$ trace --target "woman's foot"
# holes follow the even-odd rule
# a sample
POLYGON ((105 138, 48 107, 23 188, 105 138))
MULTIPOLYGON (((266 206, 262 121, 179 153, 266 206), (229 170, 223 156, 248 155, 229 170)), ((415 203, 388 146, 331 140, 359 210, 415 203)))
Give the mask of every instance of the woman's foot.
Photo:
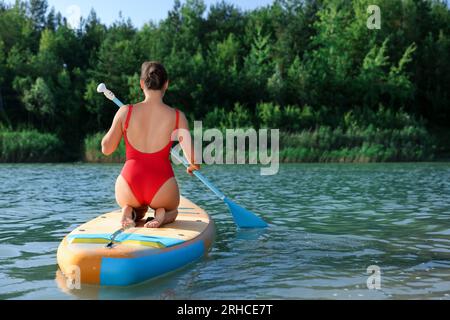
POLYGON ((134 209, 134 213, 133 218, 136 223, 139 223, 145 217, 147 212, 149 208, 148 206, 141 206, 143 207, 135 208, 134 209))
POLYGON ((165 220, 166 211, 162 208, 159 209, 155 211, 155 219, 145 224, 145 228, 161 228, 165 220))
POLYGON ((123 228, 127 228, 134 227, 135 225, 135 223, 133 213, 133 208, 129 206, 127 206, 122 209, 122 219, 121 223, 123 228))

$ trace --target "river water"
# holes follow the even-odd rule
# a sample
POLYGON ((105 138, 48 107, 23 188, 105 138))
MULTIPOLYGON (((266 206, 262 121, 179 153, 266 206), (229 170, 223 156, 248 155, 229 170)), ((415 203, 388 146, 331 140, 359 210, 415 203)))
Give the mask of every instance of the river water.
POLYGON ((225 205, 194 178, 187 176, 181 168, 175 169, 183 194, 209 212, 215 220, 217 232, 216 241, 207 257, 172 274, 130 288, 102 288, 84 285, 81 290, 66 290, 63 279, 57 271, 56 250, 63 237, 79 225, 101 214, 118 209, 114 197, 114 182, 121 169, 120 165, 67 164, 45 165, 0 165, 0 299, 446 299, 450 299, 450 164, 324 164, 282 165, 278 175, 262 177, 257 166, 218 166, 204 168, 203 173, 235 201, 262 216, 271 226, 265 230, 237 230, 225 205), (368 266, 377 266, 381 272, 379 279, 379 290, 368 290, 368 266))

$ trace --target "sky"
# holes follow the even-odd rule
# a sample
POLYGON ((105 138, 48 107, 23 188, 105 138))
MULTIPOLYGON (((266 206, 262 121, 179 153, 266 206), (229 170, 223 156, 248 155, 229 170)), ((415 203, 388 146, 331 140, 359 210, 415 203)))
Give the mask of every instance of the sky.
MULTIPOLYGON (((76 18, 80 16, 86 18, 93 7, 102 22, 109 25, 118 19, 120 10, 125 19, 130 17, 133 23, 136 27, 140 27, 150 20, 157 22, 167 17, 168 11, 173 8, 174 0, 130 0, 126 1, 120 0, 48 0, 49 7, 53 7, 67 18, 70 24, 76 23, 80 20, 76 18)), ((226 2, 231 3, 244 10, 252 9, 272 3, 274 0, 226 0, 226 2)), ((207 6, 219 2, 219 0, 203 0, 207 6)), ((4 2, 13 4, 16 0, 7 0, 4 2)))

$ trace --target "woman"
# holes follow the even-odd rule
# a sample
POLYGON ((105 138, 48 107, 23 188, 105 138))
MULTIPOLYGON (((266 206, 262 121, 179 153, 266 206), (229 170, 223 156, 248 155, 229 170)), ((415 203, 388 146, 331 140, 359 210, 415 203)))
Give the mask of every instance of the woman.
POLYGON ((186 155, 191 164, 187 171, 191 176, 193 172, 201 168, 194 164, 194 154, 187 120, 184 114, 164 104, 163 98, 169 86, 168 75, 163 65, 157 62, 145 62, 142 66, 140 85, 145 95, 145 100, 138 104, 120 108, 115 117, 111 128, 102 141, 102 152, 106 155, 111 155, 117 148, 123 136, 125 140, 127 160, 123 169, 116 183, 116 201, 122 209, 122 227, 126 228, 134 226, 136 222, 142 219, 150 207, 155 210, 155 218, 144 225, 148 228, 158 228, 175 221, 177 217, 180 198, 179 190, 169 158, 173 140, 179 140, 186 155))

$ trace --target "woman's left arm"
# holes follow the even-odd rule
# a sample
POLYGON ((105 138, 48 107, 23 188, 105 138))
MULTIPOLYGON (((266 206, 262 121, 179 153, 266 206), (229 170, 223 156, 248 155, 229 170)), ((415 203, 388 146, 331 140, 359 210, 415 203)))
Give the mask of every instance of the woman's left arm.
POLYGON ((127 108, 120 108, 115 117, 112 125, 109 131, 105 136, 102 141, 102 153, 107 156, 113 154, 117 149, 119 145, 123 135, 123 118, 127 108))

